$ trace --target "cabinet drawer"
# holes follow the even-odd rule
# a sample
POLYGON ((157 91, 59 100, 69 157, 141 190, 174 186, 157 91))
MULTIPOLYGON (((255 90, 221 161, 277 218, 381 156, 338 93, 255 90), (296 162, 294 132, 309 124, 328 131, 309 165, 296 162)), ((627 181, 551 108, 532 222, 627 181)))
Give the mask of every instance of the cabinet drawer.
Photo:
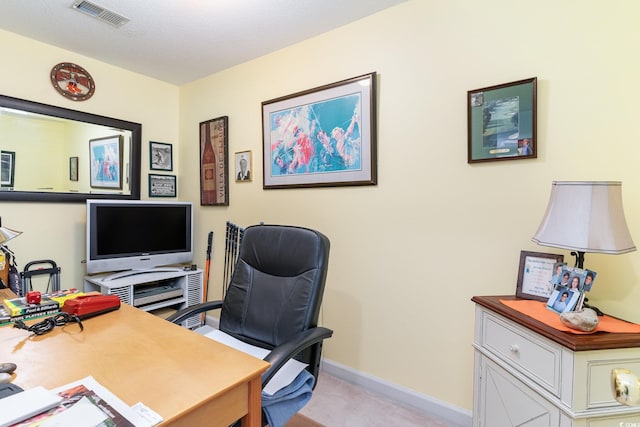
POLYGON ((481 329, 477 332, 481 335, 477 337, 479 347, 491 353, 515 369, 523 375, 555 395, 560 397, 561 359, 562 352, 560 346, 542 339, 538 336, 514 324, 508 323, 499 317, 493 315, 486 311, 481 310, 481 329))

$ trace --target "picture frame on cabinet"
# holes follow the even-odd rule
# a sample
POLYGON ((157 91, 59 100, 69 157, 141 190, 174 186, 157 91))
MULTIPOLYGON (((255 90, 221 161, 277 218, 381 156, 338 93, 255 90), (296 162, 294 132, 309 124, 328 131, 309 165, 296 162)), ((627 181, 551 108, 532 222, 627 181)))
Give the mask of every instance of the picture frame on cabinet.
POLYGON ((228 116, 223 116, 202 122, 199 125, 200 147, 200 192, 201 206, 229 206, 229 172, 228 149, 228 116))
POLYGON ((537 158, 537 77, 528 79, 467 91, 468 131, 468 163, 537 158))
POLYGON ((376 73, 374 72, 262 102, 263 144, 263 189, 340 186, 377 185, 376 120, 376 73))
POLYGON ((516 296, 521 298, 547 302, 554 290, 553 277, 558 266, 563 266, 564 256, 561 254, 554 254, 537 252, 521 251, 519 265, 516 288, 516 296))
POLYGON ((148 178, 149 192, 149 197, 176 197, 177 193, 177 177, 174 175, 167 175, 149 174, 148 178))
POLYGON ((150 169, 152 170, 173 171, 172 144, 151 141, 149 142, 150 164, 150 169))

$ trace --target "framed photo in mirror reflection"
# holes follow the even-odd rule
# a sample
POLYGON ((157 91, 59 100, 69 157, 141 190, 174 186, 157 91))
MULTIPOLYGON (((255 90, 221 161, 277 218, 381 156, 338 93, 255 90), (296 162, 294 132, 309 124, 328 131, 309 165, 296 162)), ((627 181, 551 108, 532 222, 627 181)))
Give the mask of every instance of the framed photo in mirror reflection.
POLYGON ((94 139, 89 140, 90 160, 90 185, 92 188, 115 189, 122 189, 122 165, 123 139, 121 135, 117 135, 94 139))
POLYGON ((79 158, 77 157, 70 157, 69 162, 69 177, 70 181, 78 181, 78 166, 79 158))
POLYGON ((10 188, 14 187, 15 165, 15 152, 2 150, 0 154, 0 172, 1 186, 10 188))

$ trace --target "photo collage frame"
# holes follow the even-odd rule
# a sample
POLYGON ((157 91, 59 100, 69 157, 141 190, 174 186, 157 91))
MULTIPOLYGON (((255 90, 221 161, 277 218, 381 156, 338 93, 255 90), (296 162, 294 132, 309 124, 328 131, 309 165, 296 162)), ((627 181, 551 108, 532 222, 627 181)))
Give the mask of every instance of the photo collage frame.
POLYGON ((585 294, 591 290, 597 275, 596 271, 574 267, 568 267, 566 263, 557 262, 554 266, 554 273, 551 279, 551 284, 554 288, 547 302, 547 308, 557 313, 564 313, 574 311, 580 311, 583 307, 585 299, 585 294))

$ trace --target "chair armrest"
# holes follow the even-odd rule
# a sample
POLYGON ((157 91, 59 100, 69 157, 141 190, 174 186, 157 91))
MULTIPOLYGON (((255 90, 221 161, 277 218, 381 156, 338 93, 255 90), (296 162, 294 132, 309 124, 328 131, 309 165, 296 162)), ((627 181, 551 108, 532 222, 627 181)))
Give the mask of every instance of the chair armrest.
POLYGON ((194 315, 212 310, 222 308, 222 301, 218 300, 216 301, 210 301, 194 305, 181 310, 167 317, 166 320, 176 324, 180 324, 182 322, 186 319, 194 315))
POLYGON ((333 336, 333 330, 322 327, 316 327, 305 331, 294 339, 280 345, 273 349, 264 359, 272 365, 268 368, 262 376, 262 384, 263 388, 271 379, 275 374, 287 361, 300 352, 313 345, 333 336))

